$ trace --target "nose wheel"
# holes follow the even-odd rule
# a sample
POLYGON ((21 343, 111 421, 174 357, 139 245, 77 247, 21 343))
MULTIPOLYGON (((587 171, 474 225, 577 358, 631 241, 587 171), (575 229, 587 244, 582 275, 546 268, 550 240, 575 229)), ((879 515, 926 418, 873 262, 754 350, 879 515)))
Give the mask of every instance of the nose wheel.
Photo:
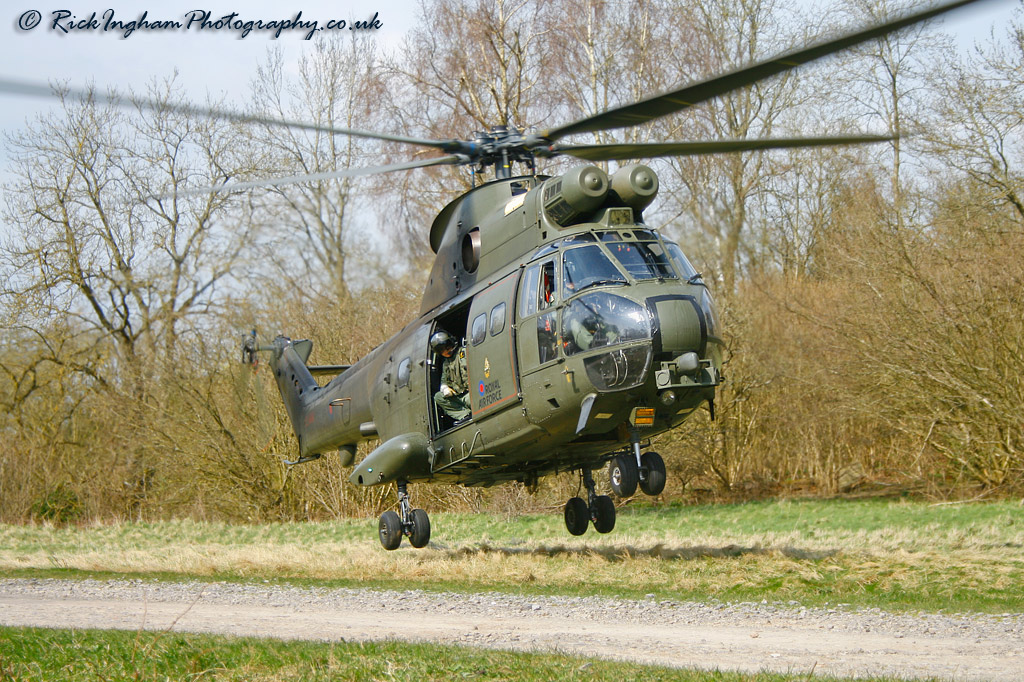
POLYGON ((632 443, 632 452, 620 454, 613 458, 609 465, 609 482, 614 493, 621 498, 630 497, 635 493, 638 486, 647 495, 656 496, 663 492, 667 478, 664 460, 658 453, 653 451, 641 454, 639 439, 634 439, 632 443))
POLYGON ((640 471, 635 456, 631 453, 617 456, 609 463, 609 482, 614 493, 622 499, 634 495, 638 485, 640 471))
POLYGON ((582 480, 587 491, 587 500, 577 497, 570 498, 565 505, 564 518, 567 529, 572 535, 577 536, 584 535, 592 521, 598 533, 607 533, 614 529, 616 517, 616 511, 613 500, 608 495, 596 495, 595 484, 590 469, 584 467, 581 471, 582 480))
POLYGON ((644 493, 650 496, 657 496, 664 490, 667 478, 666 470, 663 458, 656 452, 650 451, 641 456, 639 471, 640 475, 639 486, 644 493))
POLYGON ((389 510, 383 513, 380 518, 378 528, 379 539, 385 550, 395 550, 400 546, 403 536, 408 537, 411 545, 416 548, 425 547, 429 542, 431 529, 428 515, 423 509, 412 509, 407 491, 407 482, 398 482, 399 512, 389 510))

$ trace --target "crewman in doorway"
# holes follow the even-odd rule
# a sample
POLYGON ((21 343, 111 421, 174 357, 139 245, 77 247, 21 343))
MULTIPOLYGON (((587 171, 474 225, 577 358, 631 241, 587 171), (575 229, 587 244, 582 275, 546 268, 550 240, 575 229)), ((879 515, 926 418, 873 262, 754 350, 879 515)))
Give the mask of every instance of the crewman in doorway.
POLYGON ((469 398, 469 387, 465 348, 446 332, 442 330, 436 332, 431 338, 430 344, 433 351, 444 358, 440 389, 434 394, 434 400, 456 424, 468 419, 471 413, 469 398))

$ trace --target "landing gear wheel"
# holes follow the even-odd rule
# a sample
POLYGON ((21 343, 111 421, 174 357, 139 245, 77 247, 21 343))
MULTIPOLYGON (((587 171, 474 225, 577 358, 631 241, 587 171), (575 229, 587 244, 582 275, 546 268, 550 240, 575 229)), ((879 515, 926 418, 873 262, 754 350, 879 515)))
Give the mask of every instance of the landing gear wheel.
POLYGON ((602 495, 594 498, 591 510, 595 529, 600 533, 608 533, 614 529, 616 518, 616 511, 613 500, 610 496, 602 495))
POLYGON ((663 491, 666 483, 666 468, 662 457, 656 452, 651 451, 642 455, 641 460, 641 468, 645 471, 646 475, 641 479, 639 484, 642 491, 649 496, 657 496, 663 491))
POLYGON ((586 531, 589 525, 590 517, 586 502, 582 499, 578 497, 573 497, 568 500, 565 506, 564 515, 565 524, 571 535, 578 536, 583 535, 586 531))
POLYGON ((635 459, 631 454, 616 456, 611 462, 609 468, 609 479, 612 489, 616 495, 623 498, 632 496, 635 492, 639 481, 639 470, 635 459))
POLYGON ((415 548, 423 548, 428 544, 430 537, 430 523, 428 515, 423 509, 414 509, 411 513, 411 528, 409 536, 410 544, 415 548))
POLYGON ((379 538, 382 545, 386 550, 395 550, 400 546, 402 538, 402 526, 400 517, 395 511, 386 511, 381 515, 378 528, 379 538))

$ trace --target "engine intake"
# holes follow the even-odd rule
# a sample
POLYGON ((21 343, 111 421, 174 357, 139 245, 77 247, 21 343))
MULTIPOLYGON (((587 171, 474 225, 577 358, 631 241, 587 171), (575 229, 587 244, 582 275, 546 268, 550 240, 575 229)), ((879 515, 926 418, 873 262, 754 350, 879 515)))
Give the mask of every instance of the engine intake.
POLYGON ((650 167, 640 164, 633 164, 619 169, 611 176, 610 189, 624 205, 628 206, 638 213, 652 203, 659 190, 659 183, 657 175, 650 167))
POLYGON ((568 226, 579 216, 592 212, 603 203, 608 194, 610 186, 607 174, 597 166, 588 165, 575 168, 561 176, 547 180, 544 185, 542 199, 545 212, 551 220, 561 226, 568 226))

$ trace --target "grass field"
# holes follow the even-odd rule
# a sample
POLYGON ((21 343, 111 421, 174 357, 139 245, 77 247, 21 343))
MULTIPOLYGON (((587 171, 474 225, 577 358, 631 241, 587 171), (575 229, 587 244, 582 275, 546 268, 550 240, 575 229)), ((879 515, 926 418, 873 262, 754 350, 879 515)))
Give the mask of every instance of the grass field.
MULTIPOLYGON (((452 680, 581 681, 594 680, 637 681, 672 680, 682 682, 796 682, 810 679, 807 674, 795 675, 689 671, 552 654, 515 653, 436 645, 390 642, 368 643, 329 643, 281 641, 204 635, 111 631, 76 631, 0 627, 0 681, 30 682, 74 682, 158 680, 231 680, 259 682, 338 680, 406 680, 448 682, 452 680)), ((833 678, 814 677, 819 681, 833 678)))
POLYGON ((148 575, 162 579, 266 580, 339 586, 638 597, 652 594, 659 599, 745 601, 794 601, 804 605, 836 604, 935 611, 1022 612, 1024 608, 1024 506, 1018 501, 949 505, 887 500, 813 501, 799 500, 696 507, 647 505, 621 508, 616 529, 607 535, 568 536, 559 512, 510 518, 475 514, 434 514, 432 544, 425 550, 384 551, 376 540, 376 519, 248 526, 182 521, 135 524, 100 524, 78 527, 0 525, 0 576, 148 575))

